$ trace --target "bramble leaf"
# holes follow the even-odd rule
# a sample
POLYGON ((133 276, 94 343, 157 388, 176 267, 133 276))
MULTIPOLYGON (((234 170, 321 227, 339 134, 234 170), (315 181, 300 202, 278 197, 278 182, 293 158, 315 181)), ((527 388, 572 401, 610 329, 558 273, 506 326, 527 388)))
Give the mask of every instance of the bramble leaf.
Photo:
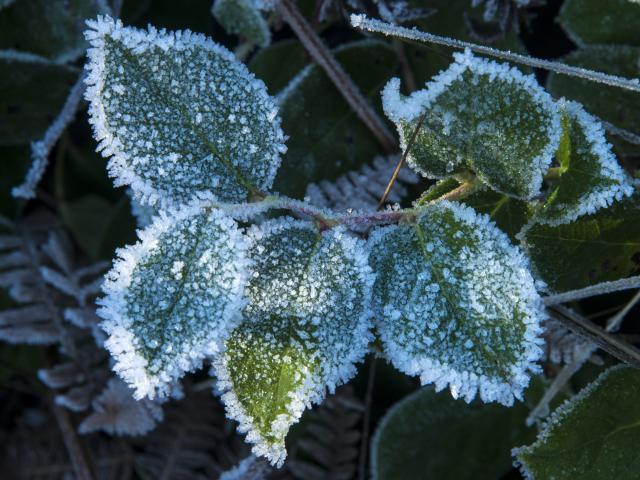
POLYGON ((563 404, 552 414, 535 442, 531 445, 513 449, 513 454, 525 478, 532 480, 554 479, 559 480, 570 480, 578 478, 585 480, 598 480, 608 478, 619 480, 629 480, 636 479, 640 470, 640 458, 637 454, 637 446, 640 441, 640 404, 637 400, 640 395, 640 371, 626 366, 617 366, 606 371, 574 397, 563 404))
POLYGON ((164 396, 170 393, 172 383, 186 372, 198 367, 204 358, 217 352, 228 334, 238 323, 243 303, 243 292, 248 279, 248 262, 245 256, 245 241, 235 222, 218 211, 203 214, 196 203, 177 212, 161 213, 148 228, 139 232, 140 242, 118 251, 119 258, 107 275, 103 289, 105 295, 99 302, 101 306, 98 313, 104 320, 101 325, 110 337, 104 344, 116 361, 114 369, 135 391, 136 398, 164 396))
POLYGON ((640 22, 640 3, 635 0, 611 0, 604 2, 597 0, 566 0, 561 9, 558 20, 573 42, 580 46, 587 44, 605 44, 640 45, 640 30, 638 26, 640 22))
POLYGON ((90 114, 96 138, 104 155, 112 157, 108 166, 110 175, 116 178, 116 185, 130 184, 136 198, 148 204, 176 205, 187 202, 195 196, 216 197, 224 201, 243 201, 252 191, 270 188, 280 162, 279 155, 285 151, 284 140, 274 101, 267 95, 264 84, 253 76, 230 52, 203 36, 189 31, 168 32, 158 31, 151 27, 146 31, 124 26, 108 17, 98 17, 86 34, 92 45, 89 54, 87 98, 91 101, 90 114))
POLYGON ((251 42, 262 47, 266 47, 271 42, 271 34, 268 24, 252 0, 215 0, 212 9, 212 13, 215 18, 228 34, 232 34, 238 35, 251 42))
POLYGON ((254 262, 254 271, 247 289, 249 301, 243 312, 244 320, 226 343, 226 350, 213 365, 229 416, 240 422, 240 431, 248 432, 247 441, 254 443, 253 453, 267 457, 274 464, 281 465, 286 455, 284 440, 290 426, 298 421, 304 409, 322 400, 327 389, 332 393, 336 386, 350 379, 355 373, 354 363, 363 358, 371 339, 369 302, 373 278, 362 243, 337 228, 320 234, 311 223, 277 218, 249 231, 250 244, 248 255, 254 262))
POLYGON ((386 114, 397 126, 403 150, 423 114, 425 119, 407 158, 408 164, 428 178, 441 178, 469 169, 473 169, 479 178, 494 189, 514 197, 528 199, 538 195, 544 175, 558 146, 561 132, 559 111, 549 95, 537 84, 533 76, 525 76, 517 69, 473 56, 469 51, 453 55, 456 61, 427 84, 425 89, 417 91, 404 98, 400 93, 400 79, 392 79, 383 90, 383 102, 386 114))
POLYGON ((370 262, 377 276, 373 294, 373 307, 378 331, 388 357, 395 367, 410 375, 419 375, 422 384, 435 383, 437 391, 448 385, 454 398, 462 397, 469 402, 478 394, 484 402, 496 401, 508 405, 521 395, 529 380, 529 372, 538 370, 534 362, 541 356, 540 322, 545 316, 541 301, 529 272, 526 258, 486 216, 477 214, 469 207, 445 201, 424 208, 415 223, 377 229, 370 236, 370 262))

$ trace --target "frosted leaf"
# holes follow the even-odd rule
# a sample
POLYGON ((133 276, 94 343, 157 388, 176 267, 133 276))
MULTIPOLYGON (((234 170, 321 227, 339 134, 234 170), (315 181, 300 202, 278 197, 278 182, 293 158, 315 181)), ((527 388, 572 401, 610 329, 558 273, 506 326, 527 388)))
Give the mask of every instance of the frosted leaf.
POLYGON ((114 369, 135 391, 135 398, 165 396, 170 393, 171 383, 186 372, 198 367, 205 356, 216 352, 227 334, 237 323, 243 303, 242 293, 246 283, 248 263, 245 257, 245 242, 235 222, 220 212, 201 213, 197 205, 192 205, 179 211, 155 217, 153 224, 139 233, 140 241, 132 246, 117 251, 119 258, 106 277, 103 289, 106 296, 98 300, 101 307, 97 312, 104 320, 100 326, 110 335, 104 344, 116 361, 114 369))
POLYGON ((78 428, 79 432, 83 434, 99 431, 103 431, 111 435, 129 435, 134 436, 143 435, 152 430, 163 417, 162 409, 159 404, 147 399, 139 400, 134 399, 132 390, 118 378, 111 378, 102 393, 93 400, 92 404, 93 412, 82 421, 78 428))
POLYGON ((404 98, 400 93, 400 79, 391 79, 382 94, 385 113, 397 126, 403 150, 411 136, 421 115, 426 112, 425 120, 407 158, 408 164, 428 178, 441 178, 468 169, 474 170, 481 180, 500 192, 519 198, 532 198, 538 194, 542 185, 543 176, 550 164, 559 143, 561 131, 558 107, 532 76, 523 75, 519 70, 491 61, 475 57, 468 51, 454 54, 455 63, 428 82, 425 89, 417 91, 404 98))
POLYGON ((268 25, 266 21, 255 4, 252 0, 215 0, 212 9, 212 13, 215 18, 228 34, 237 35, 259 46, 264 47, 268 46, 271 41, 271 33, 268 25))
POLYGON ((111 157, 108 166, 110 175, 116 178, 116 185, 130 185, 136 198, 144 203, 167 205, 185 203, 195 196, 214 196, 224 201, 243 201, 252 190, 270 188, 285 149, 275 102, 267 95, 265 85, 254 77, 230 52, 204 36, 187 31, 168 32, 151 27, 146 31, 126 27, 108 17, 100 17, 90 23, 86 35, 92 46, 89 50, 87 98, 90 102, 90 118, 102 154, 111 157))
POLYGON ((436 389, 441 390, 448 385, 454 397, 462 397, 469 403, 478 392, 484 402, 496 401, 510 406, 528 384, 530 371, 538 371, 534 363, 542 355, 540 322, 544 317, 544 310, 528 268, 526 258, 486 216, 477 214, 469 207, 443 201, 424 209, 415 224, 386 227, 375 230, 370 237, 370 262, 377 275, 373 293, 373 308, 379 334, 384 345, 386 355, 397 368, 410 375, 419 375, 422 384, 435 383, 436 389))
POLYGON ((240 431, 248 432, 247 441, 254 443, 253 452, 259 456, 265 456, 272 464, 282 465, 286 455, 284 440, 290 426, 298 421, 305 408, 322 400, 327 389, 332 393, 336 386, 350 379, 355 373, 354 363, 362 359, 371 339, 369 301, 373 278, 362 243, 338 228, 320 234, 311 223, 286 218, 267 222, 249 231, 250 241, 249 255, 256 265, 247 290, 249 301, 243 312, 244 321, 232 334, 226 345, 226 352, 213 364, 228 415, 240 423, 240 431))
POLYGON ((613 203, 634 193, 633 187, 613 154, 611 145, 607 141, 601 124, 583 109, 580 104, 573 102, 562 102, 563 115, 563 136, 557 156, 560 163, 560 175, 558 180, 553 186, 547 199, 533 220, 538 223, 553 225, 569 223, 581 216, 591 214, 602 208, 607 208, 613 203))

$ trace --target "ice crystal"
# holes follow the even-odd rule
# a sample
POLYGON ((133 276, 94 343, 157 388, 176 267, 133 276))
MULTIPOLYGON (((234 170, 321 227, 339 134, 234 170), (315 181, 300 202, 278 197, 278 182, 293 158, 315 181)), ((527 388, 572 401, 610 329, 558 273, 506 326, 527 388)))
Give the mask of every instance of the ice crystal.
POLYGON ((116 360, 114 369, 135 391, 136 398, 168 395, 173 381, 199 365, 205 356, 216 353, 228 332, 236 326, 243 303, 242 293, 246 283, 248 264, 245 255, 245 242, 234 221, 220 212, 202 213, 198 205, 191 205, 178 211, 160 214, 148 228, 139 232, 140 242, 118 251, 119 258, 112 269, 107 275, 103 289, 106 296, 99 300, 101 307, 98 312, 104 320, 100 326, 110 335, 104 344, 116 360))
POLYGON ((544 310, 528 268, 526 258, 486 216, 477 214, 469 207, 443 201, 424 209, 415 224, 385 227, 374 231, 370 238, 370 263, 378 275, 373 294, 373 307, 379 333, 384 345, 386 354, 394 365, 407 374, 420 376, 422 384, 435 383, 437 391, 449 386, 453 396, 471 401, 478 392, 483 402, 497 401, 506 405, 512 404, 514 397, 519 398, 529 381, 529 372, 538 370, 534 363, 542 354, 540 321, 544 316, 544 310))
POLYGON ((268 25, 259 10, 257 5, 251 0, 215 0, 212 9, 212 14, 224 29, 228 33, 238 35, 249 41, 262 47, 268 46, 271 40, 271 33, 268 25))
POLYGON ((108 17, 100 17, 90 23, 86 36, 90 42, 86 97, 90 102, 90 119, 102 154, 111 158, 107 167, 118 185, 130 185, 136 198, 147 204, 173 205, 187 202, 195 196, 214 196, 225 201, 243 201, 251 190, 270 188, 280 162, 280 154, 285 151, 283 134, 275 102, 267 95, 265 84, 257 79, 227 50, 202 35, 186 31, 167 32, 150 27, 146 31, 124 26, 108 17))
POLYGON ((404 98, 400 93, 400 79, 391 79, 382 93, 384 109, 388 117, 397 124, 403 149, 412 134, 420 117, 424 114, 425 120, 407 159, 410 166, 429 178, 441 178, 466 169, 473 169, 480 179, 496 190, 515 197, 532 198, 538 194, 542 185, 543 176, 550 164, 559 143, 561 131, 559 110, 551 98, 536 82, 533 76, 525 76, 517 69, 476 57, 467 50, 463 53, 454 54, 455 62, 446 70, 437 75, 422 89, 404 98))
POLYGON ((355 373, 355 363, 363 357, 371 338, 369 301, 373 278, 362 243, 338 228, 320 234, 311 223, 284 218, 267 222, 250 230, 249 256, 256 265, 247 290, 249 302, 244 309, 242 325, 235 330, 226 344, 226 351, 214 364, 228 415, 240 422, 240 431, 248 433, 247 440, 254 443, 253 453, 266 457, 274 464, 281 465, 286 455, 284 438, 291 425, 297 422, 305 408, 322 400, 327 389, 332 393, 336 386, 350 379, 355 373))

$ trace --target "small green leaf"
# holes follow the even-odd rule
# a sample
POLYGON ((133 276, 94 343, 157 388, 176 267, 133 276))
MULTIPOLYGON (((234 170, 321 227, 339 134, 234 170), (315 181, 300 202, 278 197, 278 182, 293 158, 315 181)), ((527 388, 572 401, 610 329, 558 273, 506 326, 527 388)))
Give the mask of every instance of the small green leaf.
POLYGON ((278 41, 267 47, 259 50, 251 59, 248 65, 249 70, 265 82, 270 93, 274 95, 278 93, 308 64, 309 60, 308 54, 300 42, 294 39, 278 41))
MULTIPOLYGON (((546 87, 557 98, 564 97, 580 102, 590 113, 618 127, 640 135, 640 96, 636 93, 578 78, 550 73, 546 87)), ((577 49, 562 59, 564 63, 632 79, 640 77, 640 47, 620 45, 597 45, 577 49)))
POLYGON ((552 225, 568 223, 584 215, 591 214, 602 208, 606 208, 625 197, 633 194, 633 187, 617 161, 606 138, 601 124, 584 110, 581 105, 574 102, 562 102, 563 118, 563 137, 558 154, 560 165, 558 178, 552 186, 546 200, 537 211, 532 221, 552 225))
POLYGON ((91 42, 87 97, 91 101, 90 114, 96 137, 105 156, 111 156, 108 169, 118 185, 130 184, 135 198, 149 204, 175 205, 187 202, 194 197, 216 197, 224 201, 243 201, 252 191, 270 188, 279 165, 279 156, 285 149, 275 103, 266 93, 265 85, 258 80, 227 50, 201 35, 189 32, 159 32, 152 27, 147 31, 122 26, 121 22, 100 16, 96 21, 92 21, 87 36, 91 42))
POLYGON ((531 216, 529 204, 525 201, 513 198, 488 189, 484 189, 473 193, 462 200, 462 202, 470 206, 480 213, 488 215, 490 219, 494 222, 499 229, 508 235, 512 242, 516 243, 516 236, 525 225, 531 216))
POLYGON ((252 0, 215 0, 212 9, 213 16, 229 35, 237 35, 261 47, 266 47, 271 42, 271 34, 268 24, 252 0))
POLYGON ((288 219, 275 219, 250 230, 249 256, 254 262, 254 271, 247 289, 249 301, 243 312, 244 321, 232 334, 226 345, 226 352, 213 364, 229 417, 240 422, 240 431, 248 432, 247 440, 254 444, 253 453, 266 457, 274 464, 281 465, 286 455, 284 440, 290 426, 298 421, 305 408, 322 400, 327 389, 332 393, 336 386, 350 379, 355 373, 354 363, 363 358, 371 339, 369 302, 373 278, 362 242, 336 229, 320 234, 311 223, 288 219))
POLYGON ((514 397, 519 398, 529 381, 529 372, 538 370, 535 362, 541 355, 540 320, 544 318, 544 310, 529 272, 526 258, 486 216, 477 215, 471 208, 442 200, 424 209, 415 223, 377 229, 370 236, 370 262, 378 277, 374 287, 373 304, 378 333, 384 345, 386 355, 397 368, 410 375, 419 375, 422 384, 435 383, 438 392, 448 385, 453 396, 471 401, 477 393, 484 402, 497 401, 506 405, 513 404, 514 397))
POLYGON ((424 115, 424 121, 407 158, 408 164, 428 178, 441 178, 470 169, 474 170, 478 178, 496 190, 515 197, 528 199, 538 195, 542 185, 543 175, 549 166, 558 147, 561 133, 559 111, 549 95, 537 84, 533 76, 525 76, 517 69, 473 56, 468 52, 454 54, 455 61, 448 69, 437 76, 423 89, 405 97, 400 94, 400 79, 392 79, 383 90, 383 102, 387 116, 396 123, 400 136, 402 148, 406 148, 420 118, 424 115))
POLYGON ((28 143, 42 136, 62 107, 71 87, 77 79, 78 74, 75 69, 59 65, 36 62, 24 61, 17 57, 15 59, 9 58, 0 58, 0 145, 15 145, 28 143))
POLYGON ((605 2, 598 0, 566 0, 563 4, 558 19, 562 26, 569 36, 577 45, 582 46, 586 44, 605 44, 640 45, 640 3, 636 0, 609 0, 605 2))
POLYGON ((62 63, 73 60, 84 54, 87 45, 82 34, 85 27, 85 19, 93 17, 99 12, 97 6, 98 2, 94 0, 16 0, 0 10, 0 49, 13 50, 41 55, 57 62, 62 63))
POLYGON ((103 289, 105 296, 99 302, 101 306, 97 313, 105 320, 100 324, 110 337, 104 343, 116 361, 114 369, 135 391, 136 398, 166 396, 171 392, 173 382, 186 372, 197 368, 205 357, 217 353, 227 335, 239 323, 240 311, 244 303, 242 295, 248 278, 248 262, 245 258, 245 242, 235 222, 218 211, 203 214, 198 205, 194 204, 169 214, 161 213, 148 228, 140 232, 140 242, 118 251, 119 258, 107 275, 103 289))
POLYGON ((469 405, 446 396, 435 393, 432 388, 423 388, 408 396, 392 407, 382 419, 372 440, 371 471, 373 480, 425 479, 452 480, 496 480, 511 469, 510 450, 514 444, 530 441, 535 435, 533 430, 524 426, 529 409, 522 403, 511 408, 474 402, 469 405))
POLYGON ((552 414, 535 442, 531 445, 514 449, 513 453, 524 476, 530 480, 575 480, 600 480, 604 479, 637 480, 640 469, 640 456, 636 453, 640 438, 640 371, 626 366, 619 366, 608 369, 572 399, 566 402, 552 414))
POLYGON ((568 224, 556 226, 542 225, 535 225, 528 229, 521 240, 523 246, 530 258, 534 272, 546 283, 552 292, 561 292, 581 288, 601 282, 623 278, 640 270, 640 199, 637 193, 632 196, 616 203, 610 207, 582 217, 568 224))
MULTIPOLYGON (((313 64, 304 68, 279 95, 284 130, 289 137, 288 148, 274 185, 275 190, 287 195, 302 198, 308 184, 322 180, 332 181, 348 171, 356 170, 382 152, 377 140, 355 113, 319 65, 313 64)), ((345 44, 334 51, 335 57, 359 87, 361 91, 377 108, 381 105, 377 94, 393 73, 397 61, 393 48, 381 41, 366 40, 345 44)))

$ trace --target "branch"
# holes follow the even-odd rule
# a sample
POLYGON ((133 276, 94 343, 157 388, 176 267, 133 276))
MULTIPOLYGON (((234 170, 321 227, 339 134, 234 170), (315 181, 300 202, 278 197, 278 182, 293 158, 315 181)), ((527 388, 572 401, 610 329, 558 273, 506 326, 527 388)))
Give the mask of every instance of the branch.
POLYGON ((578 67, 570 66, 562 63, 540 59, 507 51, 499 50, 490 47, 419 31, 415 28, 411 29, 394 25, 378 20, 368 18, 364 15, 353 14, 350 19, 353 27, 394 37, 425 43, 432 43, 460 49, 469 49, 474 52, 533 67, 553 71, 557 73, 585 79, 636 92, 640 92, 640 79, 630 79, 578 67))
POLYGON ((362 94, 357 86, 336 60, 324 44, 322 40, 308 23, 292 0, 281 0, 279 8, 283 18, 289 25, 313 59, 322 68, 357 115, 370 130, 387 153, 394 153, 397 149, 397 142, 385 124, 362 94))
POLYGON ((635 276, 614 281, 604 282, 591 286, 582 289, 574 290, 558 294, 543 297, 543 301, 545 305, 550 306, 600 295, 636 288, 640 288, 640 276, 635 276))

